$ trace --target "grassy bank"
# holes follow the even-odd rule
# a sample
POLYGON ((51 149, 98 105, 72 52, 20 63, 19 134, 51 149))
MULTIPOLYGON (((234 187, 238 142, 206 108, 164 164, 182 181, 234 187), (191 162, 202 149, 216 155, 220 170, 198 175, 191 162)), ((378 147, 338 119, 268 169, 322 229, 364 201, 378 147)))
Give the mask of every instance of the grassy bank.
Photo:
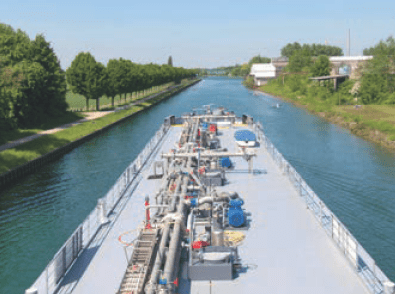
POLYGON ((296 105, 306 108, 307 110, 320 116, 331 122, 335 123, 351 130, 351 132, 364 138, 387 147, 395 150, 395 106, 391 105, 367 105, 357 106, 353 96, 349 93, 353 85, 354 81, 349 81, 339 87, 338 91, 333 91, 329 85, 325 86, 319 86, 308 83, 307 78, 299 78, 302 85, 299 89, 292 89, 292 82, 287 85, 286 81, 284 85, 278 81, 276 81, 260 87, 256 89, 273 95, 288 101, 296 105))
MULTIPOLYGON (((11 130, 2 132, 0 139, 0 145, 25 137, 33 135, 43 131, 51 129, 64 124, 75 122, 83 118, 85 115, 76 111, 85 111, 85 98, 80 95, 68 92, 66 96, 66 100, 69 105, 69 110, 67 113, 60 117, 53 118, 42 124, 32 126, 29 128, 11 130)), ((123 105, 127 105, 134 101, 139 100, 160 92, 171 86, 175 86, 173 82, 139 92, 128 94, 125 101, 124 97, 120 98, 119 96, 115 97, 115 108, 123 105)), ((111 99, 103 96, 100 100, 101 110, 112 110, 111 99)), ((94 100, 90 100, 90 111, 94 111, 96 106, 94 100)))
POLYGON ((75 122, 85 117, 82 113, 67 112, 65 115, 47 120, 45 123, 34 126, 31 126, 31 128, 19 129, 4 131, 1 134, 0 141, 0 145, 22 138, 36 134, 43 131, 55 128, 61 125, 70 123, 75 122))
MULTIPOLYGON (((174 85, 174 82, 168 83, 163 85, 144 90, 145 91, 135 92, 131 94, 127 94, 126 101, 124 96, 117 95, 114 100, 114 105, 117 106, 128 104, 136 100, 141 99, 164 90, 169 87, 174 85)), ((71 93, 73 92, 68 91, 66 95, 66 101, 69 106, 69 110, 76 111, 86 111, 86 99, 82 95, 71 93)), ((104 96, 99 99, 101 109, 108 109, 112 108, 111 98, 104 96)), ((96 108, 96 100, 89 100, 89 111, 94 111, 96 108)))
MULTIPOLYGON (((11 149, 0 152, 0 174, 8 171, 16 167, 41 156, 51 151, 56 149, 105 127, 146 108, 170 96, 175 92, 179 90, 179 87, 168 92, 161 94, 154 98, 132 107, 128 109, 118 111, 97 119, 80 124, 58 132, 54 134, 44 136, 11 149)), ((182 82, 182 88, 183 88, 194 82, 194 81, 182 82)))

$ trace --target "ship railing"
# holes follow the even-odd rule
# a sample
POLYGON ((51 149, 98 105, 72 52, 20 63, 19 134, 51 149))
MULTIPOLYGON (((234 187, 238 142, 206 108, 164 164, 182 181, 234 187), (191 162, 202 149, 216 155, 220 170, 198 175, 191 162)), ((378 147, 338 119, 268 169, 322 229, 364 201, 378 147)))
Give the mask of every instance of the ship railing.
MULTIPOLYGON (((108 223, 108 218, 126 193, 128 189, 137 178, 140 172, 168 131, 171 126, 167 124, 163 124, 132 163, 128 166, 104 197, 100 198, 97 205, 66 241, 48 264, 44 270, 33 284, 25 293, 34 294, 51 294, 56 292, 62 284, 63 279, 78 257, 84 249, 91 250, 91 243, 96 237, 103 225, 108 223)), ((73 287, 73 282, 68 282, 68 287, 73 287)))
POLYGON ((394 293, 394 285, 379 267, 377 266, 375 261, 345 226, 325 204, 311 188, 294 168, 283 156, 264 133, 262 124, 258 122, 253 125, 255 133, 260 143, 265 145, 266 149, 280 168, 289 179, 305 202, 307 207, 313 214, 321 226, 327 234, 333 241, 344 255, 367 287, 371 293, 377 294, 384 293, 394 293))

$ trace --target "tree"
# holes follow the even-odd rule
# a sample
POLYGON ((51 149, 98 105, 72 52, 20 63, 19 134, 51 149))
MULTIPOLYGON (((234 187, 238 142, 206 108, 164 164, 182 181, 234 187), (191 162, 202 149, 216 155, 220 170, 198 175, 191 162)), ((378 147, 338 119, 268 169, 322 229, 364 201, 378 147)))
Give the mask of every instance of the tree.
POLYGON ((391 36, 385 41, 381 41, 376 45, 370 48, 364 49, 364 54, 373 55, 373 59, 367 61, 364 65, 362 73, 360 92, 362 101, 365 104, 373 104, 384 103, 395 91, 395 79, 394 75, 395 71, 395 39, 391 36))
POLYGON ((119 75, 119 69, 120 65, 118 60, 114 59, 112 59, 108 61, 106 70, 107 74, 107 85, 105 89, 105 93, 107 97, 111 98, 112 102, 112 107, 114 107, 114 100, 116 95, 121 93, 120 92, 120 81, 121 77, 119 75))
POLYGON ((0 70, 4 75, 0 87, 2 90, 1 112, 3 121, 12 121, 12 126, 31 126, 42 122, 49 117, 55 117, 62 114, 66 111, 67 105, 65 97, 66 92, 65 73, 61 70, 59 61, 50 45, 42 35, 37 35, 35 40, 31 41, 25 32, 19 30, 15 31, 8 25, 0 24, 0 59, 1 61, 0 70), (14 82, 17 77, 18 83, 14 82))
POLYGON ((14 100, 14 115, 20 126, 27 126, 31 124, 35 125, 41 122, 43 117, 46 117, 45 110, 42 106, 43 92, 45 96, 46 86, 46 82, 50 74, 37 62, 32 62, 25 60, 16 65, 15 67, 17 71, 21 72, 23 77, 14 100))
POLYGON ((168 65, 172 67, 173 67, 173 63, 172 56, 169 56, 168 61, 168 65))
POLYGON ((304 49, 305 50, 299 50, 295 51, 291 57, 290 56, 289 62, 287 66, 288 71, 293 73, 296 72, 300 72, 305 70, 307 71, 309 67, 310 67, 312 63, 312 59, 309 51, 304 49))
POLYGON ((322 55, 331 56, 341 56, 343 55, 343 51, 340 47, 327 45, 317 44, 306 44, 300 45, 300 44, 296 42, 294 43, 289 43, 281 49, 281 55, 289 58, 293 55, 295 51, 303 50, 308 51, 311 56, 318 56, 322 55))
POLYGON ((87 110, 89 110, 89 99, 96 99, 96 110, 99 110, 100 106, 99 100, 101 96, 105 93, 106 89, 106 76, 105 67, 100 63, 96 62, 95 58, 88 52, 87 53, 81 52, 76 56, 71 65, 67 70, 66 73, 67 80, 73 93, 77 93, 85 97, 87 110))
POLYGON ((389 36, 385 41, 381 40, 378 44, 374 46, 369 48, 365 48, 363 51, 363 55, 372 55, 374 56, 381 55, 385 54, 391 56, 395 56, 395 40, 393 36, 389 36))
POLYGON ((331 66, 328 56, 324 55, 320 55, 315 61, 315 62, 311 67, 310 71, 312 75, 312 76, 316 77, 321 76, 327 76, 330 74, 331 66))
POLYGON ((5 58, 0 58, 0 130, 5 129, 13 129, 18 126, 18 122, 14 115, 15 96, 17 96, 23 76, 21 72, 10 66, 4 68, 2 61, 5 58))
POLYGON ((294 44, 290 43, 289 43, 281 49, 281 54, 282 56, 290 58, 294 53, 294 52, 302 49, 302 46, 297 42, 292 43, 294 44))
POLYGON ((47 73, 45 85, 45 88, 42 89, 40 103, 47 116, 57 116, 65 113, 67 108, 66 97, 66 93, 67 89, 65 73, 60 66, 60 62, 50 45, 50 43, 46 41, 43 35, 37 35, 34 41, 32 41, 29 51, 29 59, 30 61, 39 63, 47 73))
POLYGON ((271 59, 267 57, 262 57, 259 55, 257 55, 250 59, 251 60, 247 63, 250 65, 251 68, 252 64, 259 63, 270 63, 271 61, 271 59))

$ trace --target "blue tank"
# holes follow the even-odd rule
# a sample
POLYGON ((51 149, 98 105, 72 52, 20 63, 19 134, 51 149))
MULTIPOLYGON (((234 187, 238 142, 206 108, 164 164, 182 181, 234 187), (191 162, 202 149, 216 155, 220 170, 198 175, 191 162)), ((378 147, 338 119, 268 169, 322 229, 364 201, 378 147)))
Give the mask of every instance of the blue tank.
POLYGON ((234 227, 238 227, 242 226, 245 222, 245 218, 243 210, 241 208, 244 202, 240 199, 234 199, 236 200, 232 200, 229 202, 230 208, 229 206, 228 217, 229 225, 233 226, 234 227))

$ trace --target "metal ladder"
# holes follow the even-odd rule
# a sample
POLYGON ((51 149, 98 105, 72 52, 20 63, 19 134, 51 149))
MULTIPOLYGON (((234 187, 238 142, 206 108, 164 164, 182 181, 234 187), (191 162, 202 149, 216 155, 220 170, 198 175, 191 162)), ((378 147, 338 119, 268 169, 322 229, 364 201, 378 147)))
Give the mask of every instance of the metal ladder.
POLYGON ((151 266, 152 260, 152 256, 156 247, 158 230, 156 229, 143 229, 138 238, 130 260, 124 276, 120 287, 119 294, 139 294, 143 292, 144 285, 151 266))

